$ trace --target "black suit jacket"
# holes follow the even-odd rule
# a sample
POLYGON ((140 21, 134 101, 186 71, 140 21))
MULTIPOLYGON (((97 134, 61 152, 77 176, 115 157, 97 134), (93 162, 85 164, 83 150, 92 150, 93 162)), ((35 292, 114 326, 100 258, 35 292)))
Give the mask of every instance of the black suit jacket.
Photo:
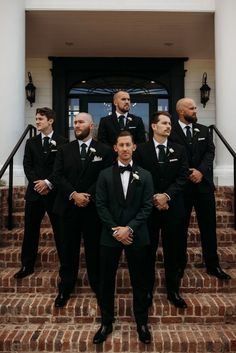
MULTIPOLYGON (((214 190, 213 175, 213 162, 215 154, 215 148, 212 137, 208 127, 201 124, 195 123, 193 125, 193 132, 192 145, 188 144, 186 137, 179 123, 177 121, 172 127, 172 131, 170 136, 170 140, 178 143, 184 146, 187 153, 189 166, 191 168, 195 168, 203 174, 203 178, 201 183, 194 185, 198 188, 199 192, 206 192, 214 190)), ((192 184, 190 181, 188 184, 192 184)))
POLYGON ((166 160, 163 167, 161 168, 158 162, 155 146, 153 140, 150 140, 149 142, 139 145, 134 153, 134 157, 135 161, 145 169, 151 172, 153 178, 154 188, 154 193, 166 193, 171 197, 170 206, 175 203, 173 202, 178 199, 179 195, 182 194, 183 189, 187 181, 188 173, 188 166, 186 154, 182 146, 172 142, 168 141, 167 147, 166 160))
MULTIPOLYGON (((34 201, 41 197, 39 193, 34 190, 34 181, 38 180, 42 180, 46 179, 55 186, 55 183, 53 173, 53 167, 58 148, 67 142, 67 139, 59 135, 54 132, 52 136, 52 140, 56 141, 56 146, 50 143, 50 152, 46 154, 43 151, 42 140, 41 133, 27 140, 26 143, 23 161, 23 165, 25 174, 29 182, 26 192, 25 199, 29 201, 34 201)), ((51 192, 47 195, 51 197, 55 192, 55 188, 54 186, 51 192)))
MULTIPOLYGON (((114 112, 114 114, 101 118, 98 129, 98 140, 108 145, 112 146, 115 144, 116 138, 120 132, 120 128, 116 114, 114 112)), ((125 130, 130 131, 132 134, 134 138, 134 142, 138 144, 146 141, 145 134, 145 130, 142 118, 136 116, 131 114, 128 114, 127 124, 126 122, 125 130)))
POLYGON ((112 227, 121 226, 130 226, 134 232, 132 246, 143 246, 149 244, 149 236, 146 221, 152 209, 152 205, 153 187, 152 178, 149 172, 134 164, 130 176, 130 180, 125 200, 124 196, 120 174, 117 163, 115 165, 102 171, 99 177, 97 184, 96 197, 97 211, 103 223, 103 227, 101 239, 101 245, 120 247, 118 246, 124 246, 112 236, 112 227), (133 173, 137 175, 138 180, 133 177, 133 173))
POLYGON ((54 210, 57 214, 62 215, 66 214, 71 208, 76 207, 69 199, 70 196, 73 191, 88 193, 92 195, 93 200, 95 196, 96 181, 101 170, 112 164, 113 160, 113 152, 109 147, 99 142, 92 140, 90 147, 97 151, 96 152, 88 151, 84 168, 82 167, 79 144, 77 140, 75 140, 64 146, 59 150, 56 158, 54 167, 55 181, 58 188, 58 191, 54 206, 54 210))

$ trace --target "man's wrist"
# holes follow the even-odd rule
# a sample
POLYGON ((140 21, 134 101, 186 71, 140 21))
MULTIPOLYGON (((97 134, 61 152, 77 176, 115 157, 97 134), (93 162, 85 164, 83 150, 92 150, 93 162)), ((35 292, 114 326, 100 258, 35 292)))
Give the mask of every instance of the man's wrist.
POLYGON ((133 229, 129 226, 126 227, 129 229, 130 234, 133 234, 134 233, 133 229))
POLYGON ((170 196, 166 193, 163 193, 167 198, 169 202, 171 200, 170 196))

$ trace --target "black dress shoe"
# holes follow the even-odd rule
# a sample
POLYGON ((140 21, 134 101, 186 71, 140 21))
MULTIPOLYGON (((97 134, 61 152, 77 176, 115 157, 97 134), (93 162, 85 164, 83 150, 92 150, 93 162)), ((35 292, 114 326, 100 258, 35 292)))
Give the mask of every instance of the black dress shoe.
POLYGON ((55 300, 55 307, 60 308, 64 307, 66 304, 70 297, 70 295, 63 293, 59 293, 55 300))
POLYGON ((112 324, 106 325, 102 324, 99 329, 94 336, 93 341, 94 344, 99 344, 105 341, 107 337, 112 331, 113 329, 112 324))
POLYGON ((179 294, 176 292, 170 292, 169 294, 168 292, 167 299, 173 304, 174 304, 175 307, 184 309, 187 308, 187 305, 183 298, 181 298, 179 294))
POLYGON ((145 344, 149 344, 151 341, 151 335, 147 325, 138 325, 137 327, 137 331, 139 336, 139 340, 145 344))
POLYGON ((220 266, 218 266, 214 268, 207 268, 207 272, 208 274, 216 277, 222 280, 227 280, 231 279, 231 276, 223 271, 220 266))
POLYGON ((19 279, 21 279, 33 273, 34 273, 34 269, 32 268, 23 266, 19 271, 14 274, 14 278, 19 279))

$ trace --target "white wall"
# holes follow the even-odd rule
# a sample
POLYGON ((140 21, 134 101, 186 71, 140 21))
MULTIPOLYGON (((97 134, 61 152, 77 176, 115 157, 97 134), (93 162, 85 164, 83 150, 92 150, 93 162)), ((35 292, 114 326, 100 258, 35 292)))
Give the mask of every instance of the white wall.
POLYGON ((215 73, 214 60, 190 60, 185 63, 186 74, 185 79, 185 96, 194 99, 197 105, 198 109, 197 116, 198 114, 198 122, 207 125, 215 124, 216 119, 215 102, 215 73), (207 103, 205 109, 200 101, 200 88, 202 85, 202 76, 205 71, 207 74, 207 83, 211 89, 210 94, 210 99, 207 103))
POLYGON ((31 124, 35 125, 35 111, 37 107, 47 107, 52 108, 52 78, 50 68, 51 70, 52 63, 46 58, 27 58, 26 63, 26 85, 28 81, 28 77, 27 74, 29 70, 32 76, 33 82, 36 88, 36 101, 31 108, 30 104, 27 100, 25 108, 25 125, 31 124))

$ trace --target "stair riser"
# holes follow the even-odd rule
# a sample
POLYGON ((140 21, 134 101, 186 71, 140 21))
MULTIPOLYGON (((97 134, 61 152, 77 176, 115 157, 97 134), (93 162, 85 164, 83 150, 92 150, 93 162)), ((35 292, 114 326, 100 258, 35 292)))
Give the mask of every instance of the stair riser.
MULTIPOLYGON (((17 269, 12 269, 9 271, 2 271, 2 276, 0 279, 0 293, 51 293, 56 295, 57 291, 57 285, 59 281, 58 271, 49 272, 36 270, 34 274, 18 281, 13 278, 13 276, 17 269)), ((208 276, 204 270, 200 272, 195 269, 193 271, 187 270, 183 279, 182 280, 180 289, 182 293, 236 293, 236 270, 230 270, 229 272, 233 278, 229 281, 221 281, 212 276, 208 276)), ((118 294, 127 294, 132 292, 128 271, 127 269, 122 269, 120 268, 117 273, 116 285, 118 294)), ((87 275, 85 269, 81 269, 76 287, 74 292, 77 294, 84 293, 91 294, 91 290, 88 281, 87 275)), ((156 274, 156 281, 154 294, 166 293, 165 285, 164 272, 163 270, 157 269, 156 274)))

